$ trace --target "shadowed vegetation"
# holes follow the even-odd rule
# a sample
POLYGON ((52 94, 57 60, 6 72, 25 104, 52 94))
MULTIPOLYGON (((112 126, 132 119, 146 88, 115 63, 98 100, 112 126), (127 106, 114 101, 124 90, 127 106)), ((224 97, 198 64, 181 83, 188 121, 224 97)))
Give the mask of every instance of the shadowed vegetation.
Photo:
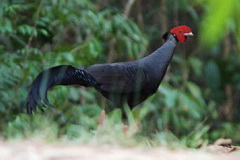
POLYGON ((232 138, 234 143, 239 143, 240 120, 239 116, 240 110, 240 58, 240 21, 239 16, 240 2, 236 0, 209 0, 149 0, 147 4, 140 0, 122 0, 118 1, 106 0, 73 0, 69 1, 45 0, 36 1, 22 0, 2 0, 0 7, 0 114, 0 136, 7 139, 40 138, 51 140, 65 139, 88 143, 105 143, 127 145, 137 145, 156 146, 161 145, 174 146, 178 145, 192 147, 210 143, 221 137, 232 138), (180 44, 175 51, 174 58, 164 79, 156 94, 143 103, 131 110, 126 105, 122 111, 111 103, 107 101, 93 89, 87 89, 77 86, 61 86, 53 88, 48 95, 50 101, 57 108, 46 108, 44 113, 38 112, 31 116, 26 114, 25 101, 30 84, 40 71, 58 65, 70 65, 81 68, 98 63, 105 63, 134 60, 147 55, 162 45, 161 35, 176 25, 187 25, 192 28, 195 37, 185 44, 180 44), (107 115, 102 126, 98 128, 98 120, 102 109, 107 109, 107 115), (122 112, 127 112, 128 128, 123 125, 122 112))

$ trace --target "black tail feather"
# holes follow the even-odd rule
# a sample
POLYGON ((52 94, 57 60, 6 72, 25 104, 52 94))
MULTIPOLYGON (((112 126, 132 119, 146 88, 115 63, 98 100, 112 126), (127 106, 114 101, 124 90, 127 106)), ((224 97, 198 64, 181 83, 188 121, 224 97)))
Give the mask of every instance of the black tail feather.
POLYGON ((50 86, 51 80, 45 76, 47 75, 45 74, 50 74, 48 73, 49 71, 47 70, 42 72, 41 72, 36 78, 33 83, 28 94, 27 101, 27 105, 26 103, 27 109, 27 111, 30 115, 32 112, 36 112, 37 108, 38 105, 39 107, 39 109, 43 111, 43 108, 49 106, 51 106, 47 97, 47 92, 51 85, 50 86), (46 80, 44 85, 44 77, 46 77, 46 79, 48 79, 46 83, 46 80))
POLYGON ((33 83, 28 94, 26 106, 27 108, 27 113, 32 114, 32 112, 36 112, 37 108, 37 105, 40 110, 44 111, 43 108, 50 106, 50 107, 54 107, 55 106, 51 105, 47 97, 47 93, 48 89, 54 86, 59 85, 72 85, 77 84, 82 85, 87 87, 90 86, 95 86, 97 83, 86 71, 77 69, 71 66, 61 65, 62 66, 53 67, 41 72, 36 78, 33 83))

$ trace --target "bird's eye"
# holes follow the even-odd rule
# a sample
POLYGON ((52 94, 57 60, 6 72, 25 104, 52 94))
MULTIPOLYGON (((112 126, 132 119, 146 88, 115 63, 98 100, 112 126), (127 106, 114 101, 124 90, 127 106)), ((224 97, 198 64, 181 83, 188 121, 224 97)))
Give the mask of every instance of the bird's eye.
POLYGON ((182 33, 182 30, 177 31, 180 33, 182 33))

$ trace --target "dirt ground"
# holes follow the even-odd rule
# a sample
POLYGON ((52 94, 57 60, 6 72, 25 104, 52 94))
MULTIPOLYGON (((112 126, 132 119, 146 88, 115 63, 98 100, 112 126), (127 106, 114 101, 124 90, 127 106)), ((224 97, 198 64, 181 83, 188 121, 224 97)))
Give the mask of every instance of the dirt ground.
POLYGON ((47 144, 42 142, 30 141, 0 141, 0 160, 240 160, 240 152, 235 150, 231 147, 213 146, 213 145, 203 149, 191 149, 185 150, 181 149, 177 150, 172 150, 164 148, 145 149, 137 148, 125 148, 106 146, 96 146, 69 144, 47 144))

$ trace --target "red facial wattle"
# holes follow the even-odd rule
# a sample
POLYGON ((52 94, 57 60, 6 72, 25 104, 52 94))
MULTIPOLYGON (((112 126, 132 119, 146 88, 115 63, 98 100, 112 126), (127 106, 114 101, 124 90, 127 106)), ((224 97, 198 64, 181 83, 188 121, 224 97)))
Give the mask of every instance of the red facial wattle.
POLYGON ((191 29, 189 27, 185 26, 180 26, 176 27, 170 30, 170 33, 174 34, 178 41, 181 42, 186 42, 187 40, 187 36, 184 35, 187 33, 192 33, 191 29))

